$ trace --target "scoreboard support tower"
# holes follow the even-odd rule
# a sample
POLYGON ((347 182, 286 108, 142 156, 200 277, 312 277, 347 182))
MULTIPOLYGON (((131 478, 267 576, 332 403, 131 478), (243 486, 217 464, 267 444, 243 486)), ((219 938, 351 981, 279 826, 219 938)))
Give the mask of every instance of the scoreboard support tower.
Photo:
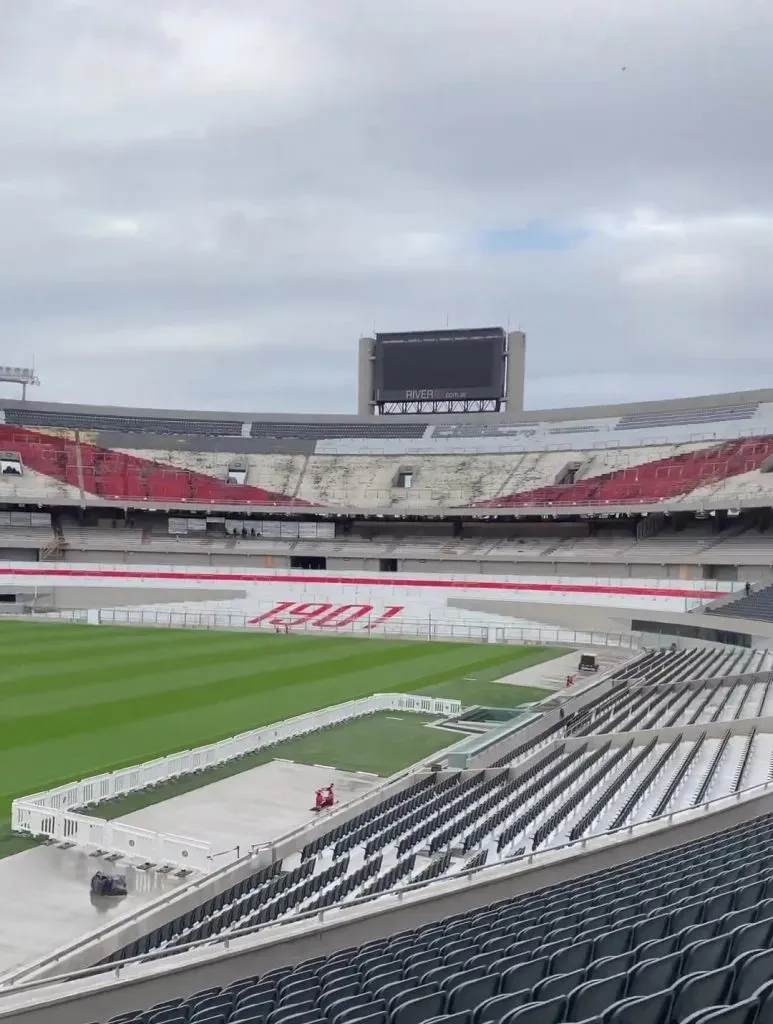
POLYGON ((526 335, 520 331, 505 332, 501 327, 378 335, 360 338, 358 362, 358 416, 496 413, 516 414, 524 410, 526 335))

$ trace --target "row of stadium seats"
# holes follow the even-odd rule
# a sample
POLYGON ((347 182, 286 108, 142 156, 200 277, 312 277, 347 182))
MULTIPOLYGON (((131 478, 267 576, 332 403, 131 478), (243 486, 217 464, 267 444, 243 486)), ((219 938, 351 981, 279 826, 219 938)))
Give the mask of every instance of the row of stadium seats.
POLYGON ((111 414, 37 409, 31 404, 26 406, 5 407, 4 422, 10 425, 92 431, 106 431, 183 436, 221 436, 242 437, 245 421, 249 426, 249 436, 256 437, 319 439, 347 437, 394 438, 421 438, 429 424, 422 422, 379 421, 345 422, 271 421, 184 417, 163 417, 151 415, 111 414))
POLYGON ((438 1024, 565 1024, 765 1024, 773 1020, 773 819, 768 815, 699 841, 629 863, 359 946, 270 971, 111 1018, 110 1024, 438 1024))
POLYGON ((751 419, 759 409, 759 402, 740 402, 736 404, 726 404, 695 409, 672 409, 663 411, 637 412, 627 414, 621 417, 616 427, 617 430, 654 429, 666 426, 686 425, 751 419))
POLYGON ((646 653, 632 665, 620 668, 612 678, 635 678, 650 683, 664 683, 690 680, 705 679, 767 671, 773 668, 770 652, 729 648, 696 648, 677 651, 653 650, 646 653))

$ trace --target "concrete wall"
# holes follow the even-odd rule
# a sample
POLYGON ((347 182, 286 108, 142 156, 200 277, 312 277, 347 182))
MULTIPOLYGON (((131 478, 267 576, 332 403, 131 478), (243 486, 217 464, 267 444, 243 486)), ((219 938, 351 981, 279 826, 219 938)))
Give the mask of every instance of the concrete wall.
MULTIPOLYGON (((511 575, 515 572, 522 577, 548 578, 552 574, 575 578, 612 577, 622 580, 650 580, 701 581, 704 577, 702 564, 670 564, 607 562, 576 562, 524 561, 520 559, 475 561, 452 557, 434 560, 403 558, 397 556, 398 572, 433 573, 446 576, 462 574, 511 575)), ((281 553, 246 552, 235 554, 213 550, 183 552, 151 550, 78 549, 77 545, 73 545, 64 552, 63 560, 74 563, 185 566, 290 568, 290 555, 281 553)), ((324 546, 317 550, 326 560, 327 570, 355 572, 380 570, 380 557, 325 555, 324 546)), ((773 572, 766 567, 754 566, 729 567, 731 579, 749 579, 753 582, 773 579, 773 572)), ((0 559, 9 561, 36 560, 37 549, 14 549, 5 555, 0 550, 0 559)))

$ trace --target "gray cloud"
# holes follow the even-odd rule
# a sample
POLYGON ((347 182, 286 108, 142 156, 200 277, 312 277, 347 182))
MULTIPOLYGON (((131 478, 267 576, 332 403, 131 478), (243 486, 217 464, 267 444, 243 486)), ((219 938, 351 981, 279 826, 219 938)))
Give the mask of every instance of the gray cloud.
POLYGON ((515 0, 282 1, 135 0, 28 0, 5 11, 0 40, 0 356, 10 363, 35 361, 44 382, 41 399, 284 411, 351 411, 354 407, 357 337, 371 330, 508 322, 528 332, 530 406, 685 394, 758 386, 769 370, 773 241, 772 152, 767 105, 773 9, 767 0, 652 0, 646 5, 555 0, 544 6, 515 0), (479 241, 487 231, 522 228, 538 221, 583 240, 562 251, 486 252, 479 241))

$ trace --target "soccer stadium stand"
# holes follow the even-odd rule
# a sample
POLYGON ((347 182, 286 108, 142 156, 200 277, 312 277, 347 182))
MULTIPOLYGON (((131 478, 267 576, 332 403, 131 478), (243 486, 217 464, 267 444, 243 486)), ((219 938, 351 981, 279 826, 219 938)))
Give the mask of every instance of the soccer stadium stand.
POLYGON ((557 437, 584 437, 571 426, 550 429, 570 432, 552 436, 552 447, 528 430, 517 448, 451 454, 441 440, 423 439, 421 452, 401 449, 424 431, 424 424, 333 424, 334 431, 390 433, 383 443, 398 446, 389 452, 372 449, 356 455, 317 449, 341 442, 309 440, 319 425, 266 424, 267 435, 251 439, 241 431, 232 437, 198 434, 170 437, 116 431, 75 433, 64 428, 31 428, 0 423, 0 442, 8 458, 8 469, 0 474, 2 496, 73 504, 82 493, 103 502, 222 506, 236 505, 266 507, 305 503, 323 507, 374 510, 405 509, 423 512, 480 508, 603 508, 666 504, 670 507, 715 508, 771 504, 773 475, 767 472, 773 459, 773 433, 709 444, 700 441, 614 444, 610 433, 600 442, 586 441, 587 447, 556 447, 557 437), (296 439, 299 450, 282 450, 290 442, 289 431, 306 437, 296 439), (280 446, 275 450, 264 450, 269 443, 280 446))
POLYGON ((773 475, 767 472, 773 456, 773 395, 766 391, 673 402, 519 413, 517 421, 490 417, 452 421, 409 417, 301 417, 105 408, 5 401, 0 412, 0 442, 8 458, 0 477, 1 498, 65 504, 99 503, 275 507, 306 503, 327 508, 385 512, 397 508, 429 514, 432 510, 559 508, 572 509, 649 506, 707 508, 767 506, 773 497, 773 475))
POLYGON ((735 596, 730 600, 719 603, 717 607, 711 607, 706 609, 709 614, 718 614, 723 616, 762 621, 773 622, 773 584, 752 590, 748 595, 741 592, 739 596, 735 596))
POLYGON ((547 723, 535 737, 506 754, 488 771, 426 773, 411 785, 388 794, 379 802, 275 863, 106 958, 111 963, 163 948, 167 953, 193 942, 379 894, 399 885, 413 885, 471 870, 471 860, 481 866, 597 836, 727 796, 767 781, 773 752, 773 736, 753 730, 734 733, 732 723, 769 716, 773 710, 773 654, 761 651, 699 649, 674 652, 652 651, 613 675, 614 687, 565 717, 547 723))
POLYGON ((773 1019, 773 886, 771 882, 773 819, 768 815, 699 841, 628 864, 474 910, 377 941, 280 968, 112 1018, 111 1024, 184 1024, 207 1021, 216 1024, 366 1024, 422 1024, 433 1020, 456 1024, 558 1024, 574 1022, 621 1024, 763 1024, 773 1019))
MULTIPOLYGON (((116 1024, 495 1024, 719 1024, 724 1021, 763 1024, 773 1020, 773 814, 754 815, 730 828, 712 828, 711 814, 697 818, 706 830, 700 838, 633 859, 624 842, 615 842, 616 863, 589 873, 580 857, 564 880, 529 890, 528 875, 512 874, 573 843, 583 852, 588 839, 627 834, 633 826, 693 813, 769 784, 773 736, 762 724, 773 708, 773 655, 767 652, 708 648, 643 653, 585 699, 548 714, 526 742, 516 745, 485 771, 424 771, 385 788, 382 799, 354 816, 343 809, 326 832, 234 882, 225 873, 219 891, 176 915, 174 895, 168 902, 168 918, 145 933, 138 932, 99 962, 109 972, 131 960, 130 989, 142 992, 143 971, 155 968, 154 991, 161 995, 158 957, 172 971, 176 993, 146 1006, 126 991, 136 1008, 98 1017, 116 1024), (371 908, 376 922, 380 898, 396 888, 439 901, 409 904, 415 925, 409 930, 397 927, 354 946, 326 948, 326 938, 347 922, 345 906, 371 908), (432 884, 473 875, 482 881, 497 863, 498 878, 520 879, 517 894, 495 903, 468 885, 465 908, 443 917, 442 902, 452 891, 432 884), (249 938, 261 940, 254 953, 271 950, 273 966, 257 974, 249 969, 249 938), (293 955, 291 946, 305 935, 314 936, 314 958, 293 955), (206 988, 196 982, 201 969, 208 970, 206 988), (297 923, 287 941, 282 932, 291 921, 297 923)), ((94 1013, 74 1017, 69 994, 66 1020, 96 1020, 94 1013)))
POLYGON ((667 446, 580 451, 530 451, 508 454, 395 456, 383 455, 341 456, 145 450, 133 448, 128 434, 123 445, 109 450, 91 441, 0 425, 0 444, 18 457, 23 473, 0 476, 0 487, 6 496, 72 503, 82 491, 101 501, 156 503, 166 506, 196 504, 223 507, 234 505, 266 507, 306 503, 329 508, 376 509, 406 508, 427 513, 434 509, 546 507, 567 508, 654 505, 670 500, 673 507, 724 507, 731 505, 769 504, 773 493, 773 476, 765 471, 773 452, 773 437, 728 442, 718 448, 667 446), (243 465, 244 483, 233 483, 233 462, 243 465))

